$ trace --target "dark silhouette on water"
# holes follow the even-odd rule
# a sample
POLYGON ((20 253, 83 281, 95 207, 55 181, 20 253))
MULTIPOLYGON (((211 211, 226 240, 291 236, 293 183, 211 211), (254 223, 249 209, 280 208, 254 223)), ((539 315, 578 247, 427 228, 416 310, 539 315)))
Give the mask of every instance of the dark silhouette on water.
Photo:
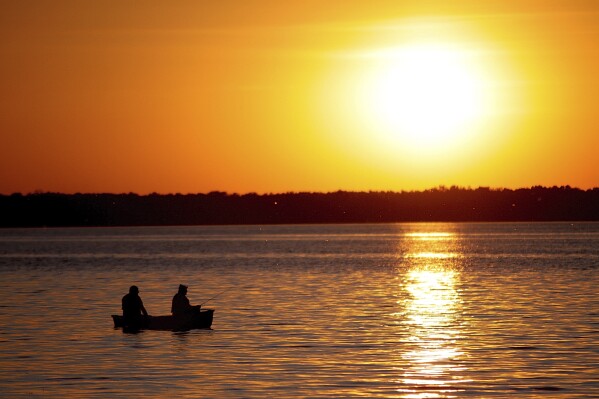
POLYGON ((134 285, 129 288, 129 293, 122 297, 122 302, 123 318, 124 328, 133 331, 138 330, 147 323, 148 314, 139 295, 139 290, 137 286, 134 285))
POLYGON ((187 293, 188 287, 184 285, 180 284, 178 290, 177 294, 175 294, 172 300, 171 312, 175 318, 181 319, 185 319, 191 317, 200 313, 201 309, 201 305, 192 306, 189 300, 186 295, 187 293))
POLYGON ((140 290, 135 286, 131 286, 129 293, 123 297, 122 301, 123 315, 111 315, 115 328, 123 328, 123 332, 129 332, 136 333, 142 329, 155 330, 185 331, 193 329, 210 329, 213 319, 214 309, 201 310, 201 305, 192 306, 186 296, 187 290, 186 286, 180 284, 178 293, 174 296, 172 304, 172 315, 164 316, 149 316, 143 305, 142 301, 138 294, 140 290))

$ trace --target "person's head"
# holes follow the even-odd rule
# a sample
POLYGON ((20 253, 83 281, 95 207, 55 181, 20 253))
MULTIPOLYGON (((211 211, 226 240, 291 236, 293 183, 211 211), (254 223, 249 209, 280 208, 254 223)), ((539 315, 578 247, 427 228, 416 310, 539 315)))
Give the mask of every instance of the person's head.
POLYGON ((129 293, 135 295, 137 295, 139 292, 139 290, 137 286, 133 285, 129 288, 129 293))
POLYGON ((186 294, 187 293, 187 289, 188 287, 182 284, 180 284, 178 290, 178 292, 182 294, 186 294))

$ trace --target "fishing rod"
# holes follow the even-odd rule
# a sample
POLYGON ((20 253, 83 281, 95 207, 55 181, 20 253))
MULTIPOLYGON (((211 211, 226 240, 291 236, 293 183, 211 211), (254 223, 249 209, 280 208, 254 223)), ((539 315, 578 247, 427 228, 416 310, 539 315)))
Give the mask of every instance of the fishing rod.
POLYGON ((210 301, 216 298, 227 291, 233 288, 234 287, 230 287, 220 292, 214 296, 203 302, 199 305, 201 306, 210 301))

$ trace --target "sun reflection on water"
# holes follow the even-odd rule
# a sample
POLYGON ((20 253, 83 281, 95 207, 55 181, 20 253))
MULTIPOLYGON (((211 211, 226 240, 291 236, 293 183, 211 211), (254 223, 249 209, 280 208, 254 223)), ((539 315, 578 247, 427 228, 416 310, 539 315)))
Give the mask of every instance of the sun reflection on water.
POLYGON ((461 390, 458 383, 463 383, 464 368, 460 364, 460 358, 463 354, 459 346, 461 302, 456 287, 460 276, 459 263, 460 254, 458 236, 448 232, 418 232, 405 235, 411 240, 410 251, 405 257, 410 266, 403 276, 402 287, 404 294, 399 304, 404 309, 399 316, 408 334, 402 353, 403 375, 398 381, 402 386, 399 390, 404 398, 424 398, 453 397, 455 393, 461 390))

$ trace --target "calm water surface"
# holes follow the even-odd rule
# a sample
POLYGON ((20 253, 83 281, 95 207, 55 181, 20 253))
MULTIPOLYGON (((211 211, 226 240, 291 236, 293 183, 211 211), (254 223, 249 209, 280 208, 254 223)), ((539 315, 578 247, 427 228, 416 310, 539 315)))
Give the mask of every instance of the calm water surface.
POLYGON ((439 398, 464 397, 577 398, 599 397, 599 223, 540 223, 536 224, 435 224, 49 229, 0 230, 0 395, 4 398, 102 398, 106 397, 259 398, 269 395, 278 398, 439 398), (149 314, 169 314, 171 299, 180 283, 188 284, 191 303, 200 303, 224 290, 228 290, 204 306, 216 309, 213 329, 176 333, 156 330, 129 335, 113 328, 110 314, 120 313, 120 300, 131 284, 137 284, 149 314))

